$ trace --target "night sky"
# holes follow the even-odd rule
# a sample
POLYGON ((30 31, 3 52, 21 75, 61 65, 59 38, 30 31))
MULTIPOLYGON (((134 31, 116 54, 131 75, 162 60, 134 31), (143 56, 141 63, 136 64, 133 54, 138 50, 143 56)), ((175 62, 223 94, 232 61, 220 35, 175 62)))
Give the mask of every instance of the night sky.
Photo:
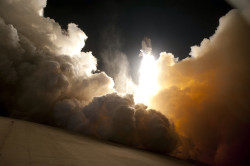
POLYGON ((182 59, 188 56, 190 51, 190 46, 197 45, 205 38, 209 38, 215 31, 220 17, 226 14, 232 8, 224 0, 204 0, 200 1, 196 0, 140 0, 133 1, 123 0, 118 1, 90 0, 62 0, 58 1, 54 0, 48 0, 45 10, 45 16, 55 19, 62 27, 66 29, 68 23, 75 23, 87 34, 88 38, 82 51, 92 51, 94 56, 98 58, 98 68, 103 70, 100 55, 102 51, 108 49, 112 52, 112 50, 118 50, 126 54, 129 60, 132 71, 137 70, 140 58, 138 56, 142 40, 145 36, 151 38, 154 56, 159 56, 159 53, 164 51, 173 53, 177 58, 182 59))

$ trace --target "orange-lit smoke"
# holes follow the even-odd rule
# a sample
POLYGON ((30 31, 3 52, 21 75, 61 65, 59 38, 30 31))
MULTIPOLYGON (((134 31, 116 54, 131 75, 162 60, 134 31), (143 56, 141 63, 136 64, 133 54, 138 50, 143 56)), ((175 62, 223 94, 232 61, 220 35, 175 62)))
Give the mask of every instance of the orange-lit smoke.
POLYGON ((149 107, 159 110, 173 120, 177 130, 182 139, 180 147, 175 151, 175 155, 181 157, 195 159, 214 165, 245 165, 249 164, 250 130, 250 54, 250 27, 237 10, 233 10, 220 19, 220 23, 214 35, 208 39, 204 39, 200 46, 193 46, 190 55, 192 56, 176 63, 172 54, 165 53, 161 53, 157 66, 159 71, 158 83, 159 85, 159 92, 152 97, 149 107))

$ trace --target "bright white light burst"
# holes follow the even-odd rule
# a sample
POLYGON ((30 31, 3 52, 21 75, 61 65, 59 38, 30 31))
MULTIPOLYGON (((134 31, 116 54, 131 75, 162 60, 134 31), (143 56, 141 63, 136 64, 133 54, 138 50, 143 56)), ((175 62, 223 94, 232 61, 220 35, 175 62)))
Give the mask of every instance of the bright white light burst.
POLYGON ((139 77, 139 84, 136 90, 135 95, 135 102, 138 103, 143 103, 147 105, 149 105, 150 97, 157 93, 157 89, 158 91, 157 72, 157 68, 156 61, 153 55, 149 54, 145 54, 144 52, 142 53, 143 59, 142 57, 141 65, 139 71, 140 76, 139 77))

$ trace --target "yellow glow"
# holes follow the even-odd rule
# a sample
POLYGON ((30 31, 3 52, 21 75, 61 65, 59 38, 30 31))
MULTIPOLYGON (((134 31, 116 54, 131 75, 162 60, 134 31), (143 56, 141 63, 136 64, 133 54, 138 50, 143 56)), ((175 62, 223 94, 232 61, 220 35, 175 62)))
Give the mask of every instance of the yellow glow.
POLYGON ((157 74, 157 68, 156 61, 153 55, 149 54, 142 53, 143 59, 142 57, 141 65, 139 71, 140 76, 139 77, 139 84, 135 92, 135 102, 138 103, 143 103, 147 105, 149 105, 150 97, 157 93, 157 89, 158 91, 157 74))

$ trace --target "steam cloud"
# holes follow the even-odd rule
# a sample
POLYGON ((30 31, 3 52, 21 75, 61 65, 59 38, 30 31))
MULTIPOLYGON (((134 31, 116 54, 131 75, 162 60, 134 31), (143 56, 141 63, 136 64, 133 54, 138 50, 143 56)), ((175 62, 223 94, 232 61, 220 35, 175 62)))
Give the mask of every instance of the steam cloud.
POLYGON ((249 88, 250 82, 250 27, 237 10, 232 10, 225 16, 220 19, 220 23, 214 35, 208 39, 204 39, 200 46, 194 46, 191 50, 190 57, 176 63, 173 55, 169 53, 162 53, 158 61, 160 91, 153 97, 150 107, 160 110, 175 122, 177 132, 182 136, 182 144, 176 151, 177 156, 199 160, 214 165, 249 165, 250 114, 250 92, 249 88))
MULTIPOLYGON (((116 93, 113 80, 103 72, 95 73, 97 62, 96 58, 89 52, 81 52, 87 37, 74 23, 68 24, 68 30, 64 30, 52 19, 43 17, 43 9, 46 5, 46 0, 0 0, 0 103, 7 112, 8 116, 66 128, 70 130, 104 139, 159 152, 167 153, 184 158, 189 158, 215 165, 245 165, 249 164, 250 115, 249 110, 250 93, 249 89, 250 81, 250 56, 250 28, 237 10, 233 10, 220 20, 220 24, 214 35, 209 39, 204 39, 199 47, 197 46, 192 47, 191 57, 178 62, 171 53, 162 53, 158 61, 159 77, 159 91, 151 100, 150 107, 161 111, 161 113, 147 107, 142 104, 135 104, 132 94, 121 96, 116 93), (169 116, 170 122, 165 115, 169 116)), ((122 68, 118 71, 127 74, 127 69, 122 68)), ((119 81, 119 72, 113 74, 119 81)), ((126 58, 121 54, 118 61, 126 58)), ((126 60, 120 64, 127 64, 126 60)), ((122 89, 120 82, 118 87, 122 89)), ((110 72, 114 71, 111 66, 110 72)))
POLYGON ((135 105, 133 99, 133 95, 120 96, 115 93, 114 84, 113 80, 103 72, 95 73, 97 62, 94 56, 89 52, 86 53, 81 51, 87 37, 76 25, 72 23, 68 25, 68 30, 63 30, 53 19, 42 17, 43 9, 46 5, 46 0, 41 1, 33 0, 1 0, 0 5, 0 48, 1 52, 0 61, 0 92, 1 90, 0 102, 8 112, 9 116, 33 121, 46 124, 54 125, 100 138, 159 152, 168 153, 172 152, 176 147, 178 143, 178 137, 173 124, 162 114, 154 110, 145 110, 148 108, 143 105, 135 105))
POLYGON ((9 111, 10 116, 26 119, 30 119, 44 123, 48 123, 52 120, 50 114, 53 112, 54 106, 59 100, 70 99, 78 100, 81 106, 87 105, 91 101, 93 97, 103 95, 114 91, 113 86, 113 80, 103 72, 96 74, 91 74, 92 71, 96 70, 96 60, 90 52, 85 53, 81 51, 87 37, 75 24, 69 24, 67 31, 63 30, 54 20, 42 17, 40 14, 47 1, 23 0, 24 1, 15 0, 11 1, 7 0, 0 1, 1 10, 0 13, 1 37, 1 41, 0 45, 1 49, 0 73, 1 85, 1 101, 9 111))

